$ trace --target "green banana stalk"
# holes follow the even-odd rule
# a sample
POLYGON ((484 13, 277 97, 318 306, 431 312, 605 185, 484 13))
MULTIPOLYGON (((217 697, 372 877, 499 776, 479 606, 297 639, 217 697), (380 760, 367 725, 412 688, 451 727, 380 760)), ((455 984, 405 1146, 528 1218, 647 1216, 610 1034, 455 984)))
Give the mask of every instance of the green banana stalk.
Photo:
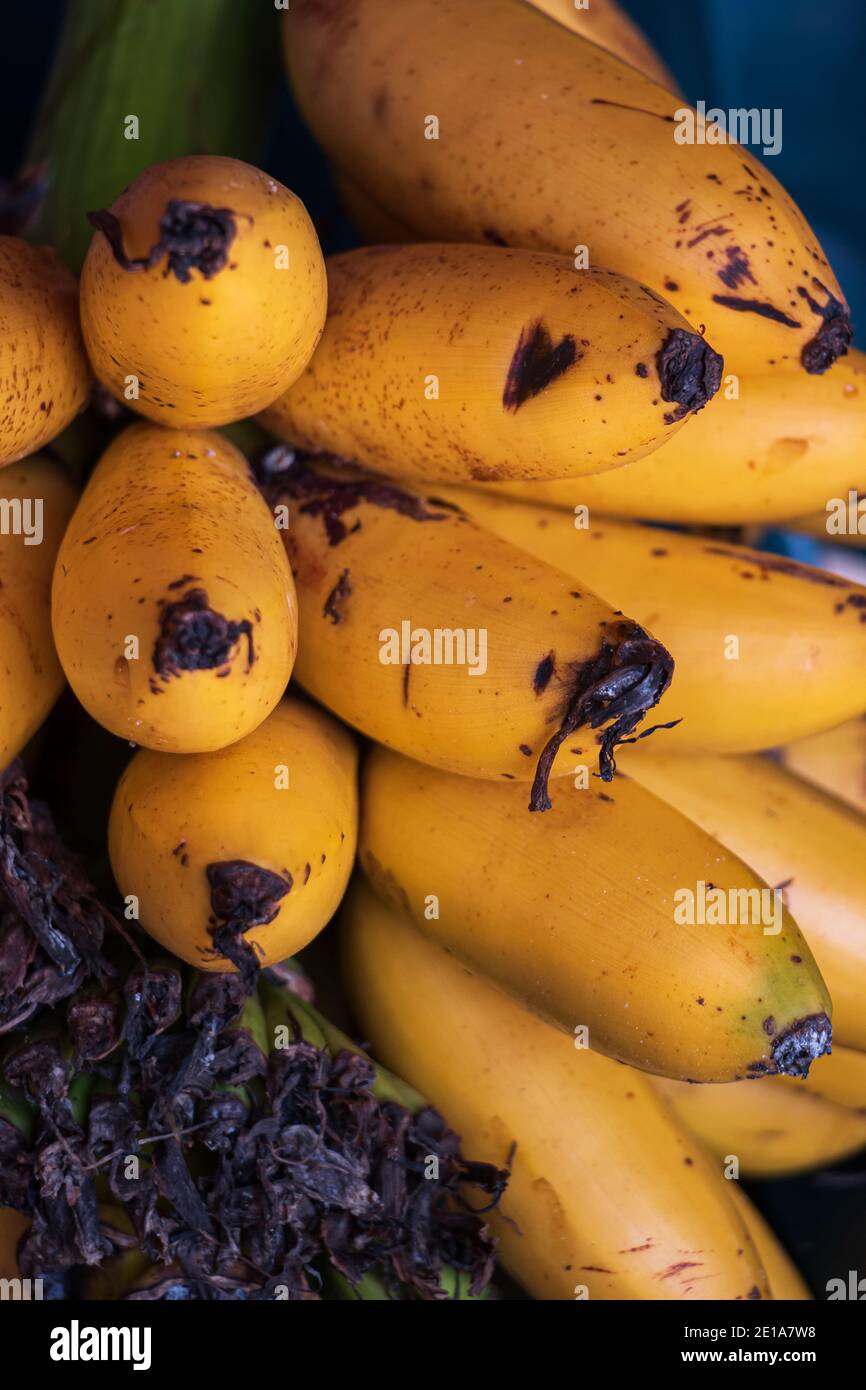
POLYGON ((139 172, 153 163, 185 154, 207 153, 229 155, 254 162, 259 158, 278 76, 279 16, 273 5, 241 3, 234 0, 77 0, 68 6, 65 25, 29 146, 28 166, 44 170, 48 191, 27 233, 34 241, 51 243, 73 270, 79 271, 93 231, 85 220, 88 211, 108 206, 139 172))

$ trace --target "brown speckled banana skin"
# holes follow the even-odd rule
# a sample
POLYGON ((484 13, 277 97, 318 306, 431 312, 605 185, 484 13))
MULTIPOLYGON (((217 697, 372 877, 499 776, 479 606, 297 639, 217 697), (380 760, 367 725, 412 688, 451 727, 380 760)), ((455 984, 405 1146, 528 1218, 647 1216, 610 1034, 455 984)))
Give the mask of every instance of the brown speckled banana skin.
POLYGON ((63 430, 86 405, 90 390, 91 374, 82 343, 78 317, 78 286, 75 278, 50 248, 34 247, 14 236, 0 236, 0 467, 39 450, 63 430))
POLYGON ((598 735, 583 729, 588 762, 595 766, 608 755, 595 742, 653 722, 652 707, 671 675, 670 657, 651 635, 560 572, 479 527, 452 505, 383 480, 300 459, 265 488, 271 505, 288 507, 289 525, 282 532, 298 587, 301 626, 296 678, 315 698, 367 735, 406 754, 470 776, 521 781, 523 803, 543 811, 550 749, 594 719, 598 735), (403 624, 421 634, 420 645, 403 650, 403 624), (432 642, 441 634, 439 661, 432 642))
POLYGON ((457 777, 378 748, 367 759, 362 784, 361 864, 377 891, 410 914, 417 927, 532 1011, 570 1033, 586 1024, 591 1047, 642 1070, 685 1080, 724 1082, 762 1076, 780 1067, 795 1073, 827 1049, 830 997, 806 942, 790 914, 780 912, 778 934, 766 934, 758 922, 729 926, 675 921, 678 892, 702 882, 726 892, 760 887, 756 873, 689 820, 624 776, 603 789, 595 778, 584 787, 558 780, 553 808, 544 816, 526 816, 520 787, 457 777), (427 909, 435 894, 438 914, 427 909))
POLYGON ((35 455, 3 471, 0 493, 7 502, 25 505, 42 502, 42 538, 39 544, 27 544, 25 535, 9 533, 0 537, 0 766, 5 768, 39 727, 64 687, 64 675, 56 653, 51 628, 51 583, 55 558, 66 527, 77 501, 77 492, 57 462, 35 455))
POLYGON ((330 312, 323 337, 308 369, 264 415, 264 423, 285 439, 311 449, 337 453, 392 476, 454 481, 569 477, 614 468, 645 455, 672 437, 716 393, 722 377, 722 360, 678 312, 642 285, 604 270, 580 269, 566 258, 494 247, 433 244, 364 248, 331 258, 328 263, 330 312))
POLYGON ((587 1049, 575 1049, 574 1040, 532 1016, 417 933, 404 919, 356 880, 342 910, 344 976, 360 1022, 378 1057, 417 1087, 450 1118, 473 1154, 512 1171, 502 1202, 487 1217, 500 1240, 502 1263, 532 1297, 544 1300, 604 1299, 637 1300, 757 1299, 771 1296, 762 1262, 747 1233, 748 1219, 730 1200, 730 1185, 653 1092, 647 1079, 587 1049))
POLYGON ((255 878, 256 869, 277 883, 272 902, 244 901, 242 880, 237 902, 243 944, 256 952, 261 967, 277 963, 304 947, 333 915, 343 895, 354 858, 358 824, 357 751, 352 735, 322 711, 290 696, 247 738, 216 753, 175 756, 142 750, 132 759, 118 785, 109 823, 109 855, 121 893, 138 897, 141 925, 168 949, 202 970, 232 970, 208 929, 216 923, 215 909, 225 899, 212 893, 214 883, 224 888, 232 875, 214 872, 220 866, 246 865, 255 878))
POLYGON ((300 110, 330 159, 370 192, 382 207, 427 239, 497 243, 571 255, 576 244, 588 245, 591 262, 626 274, 667 297, 696 328, 701 326, 731 372, 786 369, 826 370, 851 338, 845 298, 814 235, 785 190, 752 152, 734 144, 676 143, 680 99, 611 54, 517 0, 407 0, 306 0, 285 14, 286 62, 300 110), (438 139, 425 136, 431 116, 438 120, 438 139))
POLYGON ((220 434, 135 424, 114 441, 95 469, 64 539, 55 570, 51 617, 59 655, 72 688, 88 712, 110 731, 143 746, 175 753, 209 751, 230 744, 256 728, 277 704, 290 677, 297 643, 297 607, 293 580, 277 530, 241 454, 220 434))
MULTIPOLYGON (((866 705, 866 588, 847 579, 772 553, 711 538, 590 514, 588 526, 577 526, 574 513, 499 497, 477 489, 447 489, 445 495, 502 538, 568 574, 651 630, 674 656, 677 675, 653 714, 656 721, 682 720, 676 727, 641 745, 642 751, 745 753, 773 747, 836 725, 866 705)), ((582 499, 581 479, 572 486, 575 506, 582 499)))
POLYGON ((120 242, 114 249, 104 229, 96 230, 81 275, 82 330, 97 377, 117 398, 151 420, 172 427, 206 428, 234 421, 263 409, 290 384, 310 359, 324 324, 327 294, 324 265, 316 234, 303 203, 280 183, 242 161, 216 156, 190 156, 151 166, 115 200, 106 227, 120 242), (187 252, 157 254, 161 241, 187 252), (129 377, 137 377, 139 396, 130 396, 129 377), (195 243, 203 225, 206 230, 204 253, 195 243))

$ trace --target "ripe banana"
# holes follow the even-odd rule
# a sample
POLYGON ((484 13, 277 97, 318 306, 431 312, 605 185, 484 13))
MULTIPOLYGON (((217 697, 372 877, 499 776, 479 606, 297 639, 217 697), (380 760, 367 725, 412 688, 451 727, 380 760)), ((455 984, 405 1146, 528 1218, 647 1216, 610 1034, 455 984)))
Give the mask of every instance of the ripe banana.
POLYGON ((3 403, 0 419, 0 467, 37 451, 60 433, 86 405, 90 390, 90 371, 83 347, 78 318, 78 289, 76 279, 50 248, 32 246, 16 237, 0 235, 0 399, 3 403))
POLYGON ((58 463, 36 456, 6 468, 0 475, 0 502, 4 532, 0 546, 0 652, 0 768, 4 770, 42 723, 64 686, 64 677, 52 639, 50 601, 52 572, 58 548, 77 500, 77 494, 58 463))
POLYGON ((781 744, 831 726, 866 707, 866 589, 847 580, 782 557, 726 542, 589 515, 588 521, 558 509, 537 507, 469 489, 444 493, 496 534, 570 575, 579 588, 583 583, 658 635, 675 659, 677 676, 655 711, 658 723, 679 719, 683 722, 652 741, 659 751, 749 752, 781 744))
POLYGON ((763 1265, 769 1282, 771 1298, 775 1301, 800 1301, 811 1300, 812 1296, 803 1278, 776 1235, 757 1208, 746 1195, 738 1181, 731 1180, 728 1184, 728 1190, 747 1229, 763 1265))
POLYGON ((332 174, 346 212, 364 241, 372 245, 408 242, 415 239, 411 229, 378 205, 359 184, 349 176, 335 169, 332 174))
POLYGON ((170 752, 199 752, 222 747, 252 731, 278 703, 291 673, 297 639, 297 598, 283 546, 242 455, 222 435, 162 429, 141 423, 126 430, 110 446, 90 479, 59 552, 53 587, 53 629, 58 652, 69 682, 86 711, 112 732, 142 745, 170 752))
POLYGON ((116 397, 150 419, 169 426, 203 428, 232 422, 261 410, 285 390, 309 361, 324 324, 327 294, 324 264, 316 233, 304 206, 294 194, 258 169, 233 158, 194 155, 150 166, 122 193, 109 210, 89 214, 96 229, 81 275, 81 318, 86 346, 98 378, 116 397))
POLYGON ((751 151, 731 142, 712 116, 705 123, 678 98, 604 50, 516 0, 407 0, 307 1, 285 13, 286 63, 301 112, 330 159, 426 240, 483 241, 573 256, 576 245, 586 247, 592 261, 643 283, 675 304, 725 358, 730 371, 786 370, 798 364, 811 373, 822 373, 847 349, 851 336, 849 308, 815 237, 789 196, 751 151))
POLYGON ((856 810, 866 813, 866 713, 826 731, 793 743, 781 750, 781 760, 786 767, 809 783, 820 788, 856 810))
POLYGON ((830 1001, 808 947, 792 919, 776 900, 772 917, 757 910, 760 879, 691 822, 627 778, 618 778, 607 790, 563 788, 547 818, 526 817, 521 788, 461 778, 375 748, 367 760, 362 787, 361 864, 377 891, 404 908, 420 929, 531 1010, 568 1032, 586 1028, 590 1047, 646 1071, 697 1081, 725 1081, 772 1072, 799 1074, 828 1047, 830 1001), (709 890, 725 900, 722 915, 705 907, 709 890))
POLYGON ((668 1100, 679 1118, 716 1159, 725 1164, 729 1157, 737 1157, 741 1175, 752 1178, 783 1177, 828 1166, 852 1155, 866 1145, 866 1116, 795 1088, 743 1081, 729 1086, 699 1086, 657 1077, 654 1081, 658 1093, 668 1100))
POLYGON ((622 758, 622 767, 642 786, 677 809, 747 863, 769 885, 780 888, 786 904, 810 944, 833 1001, 834 1042, 866 1051, 866 821, 835 800, 810 786, 768 758, 674 757, 657 754, 622 758))
POLYGON ((741 378, 737 398, 724 386, 709 407, 646 459, 579 481, 532 481, 485 485, 512 497, 569 508, 579 505, 611 515, 690 524, 734 525, 785 520, 819 510, 824 537, 828 502, 847 502, 850 489, 866 490, 866 353, 855 350, 824 377, 790 373, 741 378))
POLYGON ((140 924, 166 948, 204 971, 239 968, 277 963, 304 946, 329 920, 342 897, 354 858, 357 831, 356 748, 349 734, 322 712, 304 702, 287 697, 256 731, 239 743, 215 753, 180 756, 141 751, 135 755, 117 786, 109 823, 109 855, 121 894, 137 899, 140 924))
POLYGON ((475 1156, 512 1169, 501 1205, 486 1217, 500 1239, 502 1264, 534 1298, 546 1300, 597 1299, 654 1300, 759 1298, 769 1296, 763 1267, 720 1175, 658 1104, 646 1080, 587 1050, 575 1050, 570 1040, 523 1010, 423 938, 361 885, 354 885, 344 907, 343 953, 346 979, 363 1029, 386 1064, 402 1073, 445 1113, 475 1156))
MULTIPOLYGON (((602 728, 600 760, 603 778, 612 776, 612 749, 652 708, 670 680, 672 665, 666 652, 642 629, 555 570, 477 526, 453 506, 375 478, 291 458, 265 490, 277 516, 288 507, 288 526, 281 529, 299 588, 301 625, 297 679, 313 696, 368 736, 420 759, 471 776, 532 781, 531 809, 548 808, 547 781, 558 749, 581 727, 602 728)), ((282 463, 285 450, 270 456, 282 463)))
POLYGON ((0 1208, 0 1280, 10 1280, 19 1278, 20 1274, 17 1257, 17 1247, 21 1237, 30 1224, 29 1219, 10 1207, 0 1208))
POLYGON ((282 438, 311 450, 333 452, 392 476, 459 481, 519 478, 562 478, 613 468, 646 454, 672 436, 691 411, 700 410, 719 388, 722 360, 676 311, 638 284, 602 270, 576 270, 567 258, 487 246, 422 245, 360 248, 328 260, 329 314, 321 343, 305 374, 263 415, 263 423, 282 438))
POLYGON ((847 1107, 862 1115, 866 1115, 866 1052, 838 1045, 834 1036, 833 1051, 821 1059, 821 1066, 812 1069, 807 1079, 783 1077, 770 1078, 771 1084, 804 1091, 811 1096, 831 1102, 835 1105, 847 1107))
POLYGON ((593 0, 585 6, 576 5, 574 0, 530 0, 532 6, 636 68, 652 81, 672 91, 677 90, 674 78, 645 36, 614 0, 593 0))

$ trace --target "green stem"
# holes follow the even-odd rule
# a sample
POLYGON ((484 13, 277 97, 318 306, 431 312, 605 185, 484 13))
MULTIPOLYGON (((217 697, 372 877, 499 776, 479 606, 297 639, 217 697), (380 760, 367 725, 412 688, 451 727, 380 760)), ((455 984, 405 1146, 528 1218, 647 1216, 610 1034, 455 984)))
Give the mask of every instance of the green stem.
POLYGON ((45 164, 49 189, 29 235, 36 241, 51 243, 74 270, 80 269, 92 234, 85 213, 110 205, 139 172, 156 162, 187 154, 220 154, 258 161, 278 77, 279 14, 271 4, 222 0, 76 0, 70 6, 28 151, 29 165, 45 164))

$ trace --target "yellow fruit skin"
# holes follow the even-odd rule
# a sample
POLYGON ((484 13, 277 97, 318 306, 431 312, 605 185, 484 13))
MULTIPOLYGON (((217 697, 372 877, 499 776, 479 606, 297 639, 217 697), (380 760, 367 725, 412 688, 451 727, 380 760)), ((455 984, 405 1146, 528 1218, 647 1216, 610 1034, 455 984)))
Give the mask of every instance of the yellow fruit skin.
POLYGON ((347 214, 366 244, 377 245, 414 241, 414 234, 404 223, 380 207, 359 184, 341 171, 334 168, 332 175, 347 214))
POLYGON ((838 1045, 834 1039, 832 1054, 823 1057, 819 1066, 814 1067, 806 1080, 788 1077, 770 1077, 771 1084, 784 1086, 853 1110, 866 1117, 866 1052, 838 1045))
POLYGON ((783 188, 751 152, 735 144, 679 143, 676 137, 688 134, 681 100, 607 52, 515 0, 407 0, 397 5, 375 0, 313 1, 292 7, 285 17, 285 57, 298 106, 329 158, 366 188, 380 206, 410 223, 424 240, 495 243, 572 256, 576 245, 588 246, 592 263, 628 275, 673 302, 725 358, 728 371, 825 370, 851 337, 844 297, 809 226, 783 188))
POLYGON ((578 270, 565 258, 494 247, 434 245, 363 248, 328 259, 330 315, 319 347, 305 374, 264 415, 263 422, 280 436, 309 449, 334 452, 392 476, 453 480, 574 476, 614 468, 651 451, 680 428, 693 402, 700 406, 718 386, 723 365, 681 315, 634 282, 601 270, 578 270), (695 396, 693 381, 671 363, 687 342, 712 378, 695 396))
POLYGON ((297 641, 297 608, 293 580, 274 522, 255 485, 244 457, 221 435, 167 430, 143 424, 126 429, 112 444, 93 473, 59 551, 53 587, 52 620, 58 652, 70 684, 87 711, 113 733, 146 747, 177 753, 216 750, 250 733, 278 703, 291 673, 297 641), (129 645, 130 637, 138 639, 137 657, 129 645), (206 609, 196 620, 196 605, 206 609))
POLYGON ((123 253, 131 260, 146 258, 160 240, 160 221, 171 201, 188 202, 231 213, 235 230, 222 265, 209 275, 194 267, 184 284, 165 257, 147 268, 129 269, 119 262, 103 230, 95 232, 81 275, 81 317, 86 346, 98 378, 117 398, 151 420, 170 426, 204 428, 232 422, 261 410, 285 390, 306 365, 320 336, 326 313, 327 291, 324 265, 316 234, 303 203, 292 193, 260 170, 237 160, 214 156, 189 156, 150 166, 120 195, 110 210, 120 227, 123 253), (129 395, 130 377, 138 378, 139 395, 129 395))
POLYGON ((30 1225, 30 1220, 12 1208, 0 1208, 0 1279, 18 1279, 20 1275, 17 1257, 17 1249, 20 1238, 30 1225))
MULTIPOLYGON (((644 787, 688 817, 744 861, 770 886, 783 885, 784 901, 809 942, 833 999, 834 1043, 866 1050, 866 821, 767 758, 663 757, 658 746, 644 757, 629 757, 626 749, 619 764, 644 787)), ((816 1080, 824 1067, 815 1069, 816 1080)))
POLYGON ((619 469, 582 479, 577 488, 571 481, 494 483, 491 487, 511 497, 572 509, 581 503, 596 512, 663 522, 731 525, 789 520, 819 510, 825 537, 826 505, 832 498, 847 501, 850 488, 866 489, 866 355, 854 349, 825 376, 783 373, 741 378, 738 398, 730 400, 724 386, 707 409, 692 417, 687 429, 678 432, 649 457, 619 469))
POLYGON ((737 1181, 731 1180, 729 1184, 729 1192, 748 1230, 767 1275, 769 1281, 771 1296, 774 1301, 812 1301, 812 1296, 798 1269, 761 1213, 745 1194, 737 1181))
POLYGON ((861 620, 866 602, 866 589, 847 580, 778 556, 731 543, 590 515, 589 525, 577 526, 580 518, 558 509, 537 507, 474 490, 446 493, 497 534, 560 569, 633 616, 663 642, 675 659, 675 679, 653 713, 653 723, 681 719, 682 723, 641 745, 641 753, 697 751, 740 753, 768 748, 834 725, 866 706, 866 627, 861 620))
POLYGON ((498 1208, 486 1216, 500 1240, 503 1265, 535 1299, 573 1301, 583 1285, 591 1299, 655 1300, 734 1299, 769 1296, 763 1268, 721 1178, 655 1099, 646 1080, 589 1051, 576 1051, 571 1040, 525 1012, 429 943, 361 886, 352 886, 344 911, 343 952, 346 979, 363 1029, 377 1056, 421 1090, 461 1135, 465 1152, 503 1167, 512 1161, 510 1183, 498 1208))
POLYGON ((305 946, 329 920, 342 897, 354 858, 357 830, 356 748, 349 734, 322 712, 296 699, 287 698, 253 734, 221 752, 176 758, 144 750, 135 755, 117 786, 109 823, 109 855, 121 894, 137 896, 141 925, 166 948, 201 970, 233 970, 227 959, 216 954, 208 927, 215 919, 207 866, 241 860, 291 881, 290 890, 277 900, 273 919, 244 932, 244 940, 256 950, 261 966, 277 963, 305 946))
POLYGON ((783 914, 778 935, 765 934, 761 925, 684 925, 675 920, 679 891, 703 882, 724 889, 749 889, 760 883, 748 868, 682 816, 622 776, 604 790, 559 787, 552 810, 544 817, 526 816, 521 788, 461 779, 376 748, 366 762, 362 790, 361 864, 377 891, 404 909, 424 932, 534 1012, 570 1033, 585 1025, 590 1047, 640 1069, 683 1079, 725 1082, 773 1069, 783 1035, 800 1020, 830 1014, 829 997, 808 948, 791 916, 783 914))
POLYGON ((573 0, 530 0, 531 4, 537 9, 636 68, 651 80, 673 91, 677 90, 675 81, 664 63, 643 34, 614 0, 594 0, 584 8, 576 6, 573 0))
POLYGON ((820 788, 856 810, 866 813, 866 713, 834 728, 791 744, 781 750, 780 756, 786 767, 809 783, 820 788))
POLYGON ((35 456, 5 469, 2 475, 0 494, 11 505, 20 501, 22 519, 32 527, 38 522, 36 503, 42 501, 42 538, 39 544, 27 544, 25 534, 0 535, 0 769, 7 766, 41 724, 63 688, 64 678, 52 638, 50 602, 52 571, 60 542, 77 500, 77 492, 57 463, 35 456))
POLYGON ((592 710, 606 722, 622 708, 616 698, 596 704, 599 666, 635 674, 643 710, 650 708, 671 668, 667 654, 628 620, 556 570, 481 529, 450 506, 375 478, 358 480, 352 474, 297 460, 266 493, 274 508, 288 507, 288 526, 281 530, 298 586, 301 629, 296 677, 313 696, 366 735, 419 759, 471 776, 538 781, 545 748, 571 723, 570 709, 583 723, 592 710), (389 652, 388 631, 400 638, 404 621, 415 631, 461 633, 467 643, 462 664, 401 662, 412 650, 389 652), (382 661, 393 653, 398 664, 382 661))
POLYGON ((866 1116, 803 1091, 797 1092, 793 1086, 744 1081, 731 1086, 696 1086, 657 1077, 652 1084, 670 1102, 679 1118, 721 1164, 734 1155, 738 1160, 743 1177, 764 1178, 785 1177, 830 1165, 866 1147, 866 1116))
POLYGON ((35 247, 15 237, 0 235, 0 467, 37 451, 60 433, 88 402, 91 378, 80 332, 78 314, 78 289, 75 277, 49 248, 35 247))

